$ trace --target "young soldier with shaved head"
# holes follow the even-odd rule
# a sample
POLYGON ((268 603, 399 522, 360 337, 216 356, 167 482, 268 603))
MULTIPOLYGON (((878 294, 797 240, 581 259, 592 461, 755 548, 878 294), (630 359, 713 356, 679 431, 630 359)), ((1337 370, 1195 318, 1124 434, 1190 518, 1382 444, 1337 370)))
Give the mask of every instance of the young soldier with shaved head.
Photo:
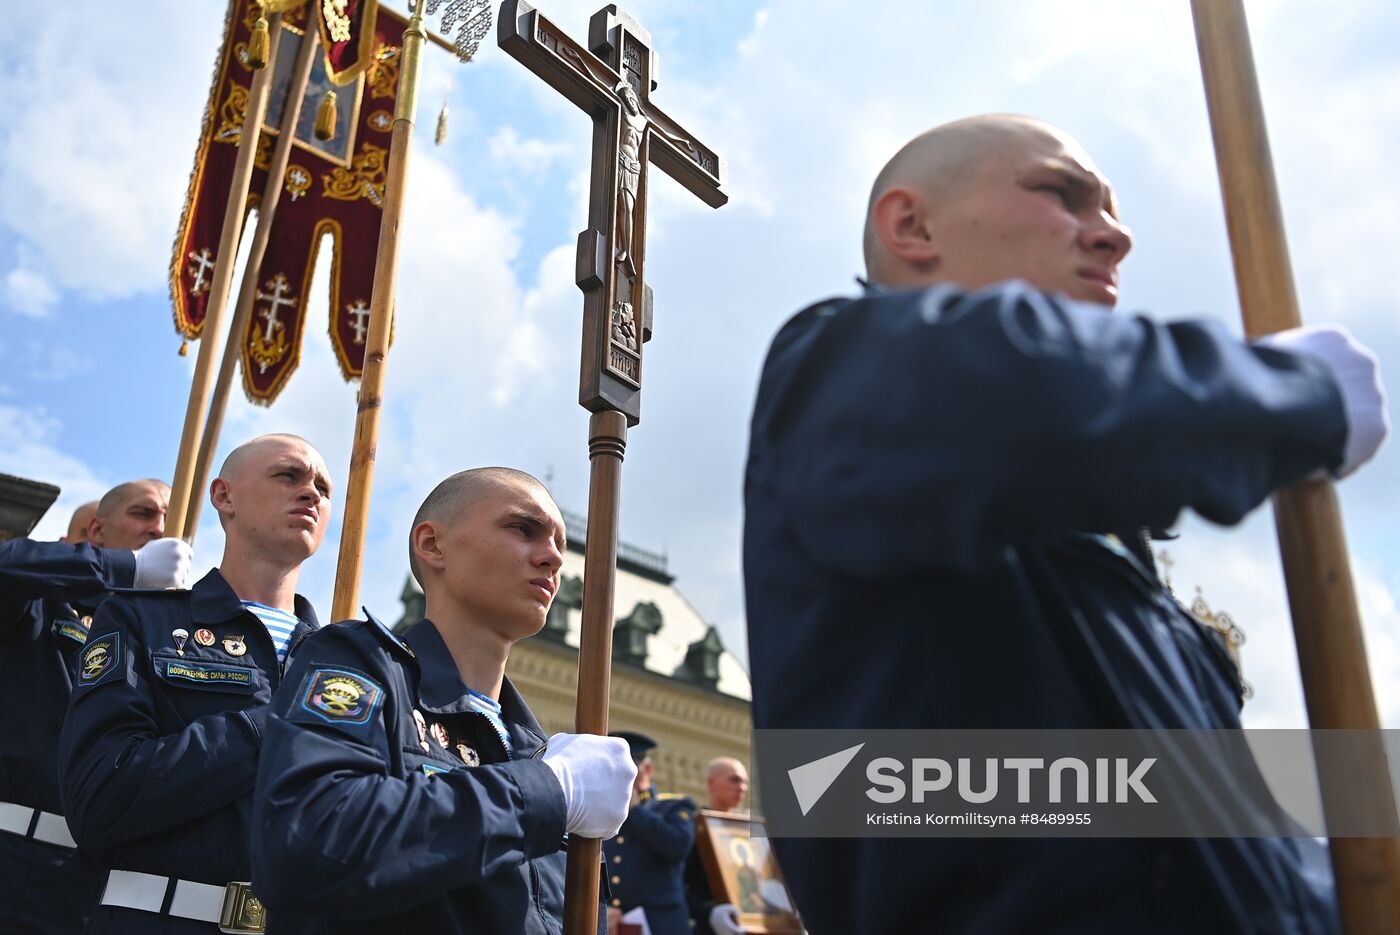
POLYGON ((615 738, 559 733, 546 740, 534 715, 504 673, 511 646, 541 630, 558 585, 565 542, 565 522, 545 488, 528 474, 505 468, 484 468, 455 474, 438 485, 419 509, 410 532, 409 566, 425 592, 425 616, 400 639, 374 618, 329 626, 305 642, 274 701, 253 801, 253 890, 268 906, 268 932, 306 935, 373 935, 402 932, 542 934, 561 932, 567 834, 608 839, 625 819, 635 771, 626 743, 615 738))
POLYGON ((43 543, 21 538, 0 544, 0 918, 4 932, 63 933, 80 931, 100 892, 101 880, 95 872, 81 865, 64 818, 57 773, 58 735, 92 616, 112 588, 168 588, 183 584, 190 566, 190 548, 180 540, 161 539, 169 490, 162 481, 142 480, 120 484, 97 502, 77 508, 64 540, 43 543))
POLYGON ((268 711, 290 649, 318 626, 310 605, 295 592, 302 563, 319 548, 329 519, 331 486, 322 456, 307 441, 292 435, 264 435, 233 450, 210 485, 210 497, 226 536, 221 564, 188 590, 116 595, 101 606, 79 660, 77 678, 60 742, 60 774, 70 827, 86 858, 102 868, 106 884, 88 931, 107 933, 213 933, 222 923, 244 933, 262 931, 264 912, 246 887, 251 875, 247 842, 253 785, 268 711))
MULTIPOLYGON (((1375 359, 1337 328, 1305 329, 1246 344, 1210 320, 1164 324, 1111 311, 1118 297, 1118 269, 1132 242, 1108 182, 1081 147, 1060 130, 1023 117, 992 116, 947 123, 913 140, 879 173, 864 229, 869 286, 862 297, 823 300, 787 322, 769 350, 755 406, 746 479, 745 572, 756 728, 1070 728, 1239 728, 1240 682, 1222 646, 1159 585, 1144 533, 1170 526, 1186 507, 1217 523, 1235 524, 1277 489, 1324 472, 1344 477, 1372 456, 1387 433, 1375 359)), ((1329 873, 1308 839, 868 838, 846 840, 778 839, 776 850, 810 932, 1331 932, 1338 927, 1329 873)))

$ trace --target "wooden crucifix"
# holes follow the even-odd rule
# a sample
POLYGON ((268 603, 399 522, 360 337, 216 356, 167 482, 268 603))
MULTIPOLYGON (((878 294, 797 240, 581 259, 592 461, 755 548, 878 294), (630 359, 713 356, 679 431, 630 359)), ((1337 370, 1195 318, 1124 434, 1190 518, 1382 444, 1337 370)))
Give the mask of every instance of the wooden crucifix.
MULTIPOLYGON (((498 22, 498 44, 594 119, 588 229, 579 235, 575 280, 585 295, 579 403, 591 412, 589 444, 591 467, 575 727, 579 733, 607 733, 613 603, 621 471, 628 427, 639 422, 643 343, 651 338, 653 298, 644 278, 648 163, 655 164, 712 207, 726 204, 723 160, 657 107, 650 97, 657 84, 657 64, 649 33, 611 4, 590 18, 588 50, 582 47, 523 0, 504 0, 498 22)), ((601 842, 571 836, 566 880, 565 935, 596 932, 601 842)))

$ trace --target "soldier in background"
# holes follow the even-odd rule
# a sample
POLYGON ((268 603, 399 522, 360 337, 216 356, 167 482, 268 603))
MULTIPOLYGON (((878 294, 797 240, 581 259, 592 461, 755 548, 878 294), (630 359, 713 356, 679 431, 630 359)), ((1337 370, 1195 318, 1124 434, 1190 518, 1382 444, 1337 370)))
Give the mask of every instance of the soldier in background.
MULTIPOLYGON (((743 931, 739 923, 738 910, 732 903, 719 903, 715 901, 697 846, 692 848, 686 863, 685 879, 686 893, 694 931, 700 935, 734 935, 743 931)), ((729 757, 717 757, 708 764, 706 774, 708 795, 707 810, 723 812, 738 812, 746 797, 749 783, 747 770, 739 760, 729 757)))
POLYGON ((621 916, 641 906, 652 935, 688 935, 692 931, 684 884, 686 861, 694 846, 696 805, 690 797, 658 793, 650 784, 655 767, 649 752, 657 747, 655 739, 633 731, 618 731, 610 735, 627 741, 637 767, 630 812, 618 835, 602 844, 611 897, 608 913, 609 932, 617 932, 621 916))
POLYGON ((6 933, 63 933, 80 931, 99 894, 101 879, 98 872, 80 865, 61 805, 57 769, 58 735, 92 616, 112 588, 181 586, 190 566, 190 548, 180 539, 162 539, 169 489, 162 481, 142 480, 120 484, 98 502, 77 508, 64 540, 40 543, 23 537, 0 544, 0 791, 0 913, 6 933))

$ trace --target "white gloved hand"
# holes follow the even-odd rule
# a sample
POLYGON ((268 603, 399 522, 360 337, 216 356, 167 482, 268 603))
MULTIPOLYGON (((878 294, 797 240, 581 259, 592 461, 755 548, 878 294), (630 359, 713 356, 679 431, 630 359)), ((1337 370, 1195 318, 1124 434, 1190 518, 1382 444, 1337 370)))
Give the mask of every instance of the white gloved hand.
POLYGON ((732 904, 722 903, 714 906, 709 913, 709 926, 716 935, 743 935, 745 930, 740 926, 738 909, 732 904))
POLYGON ((160 589, 182 587, 189 573, 192 560, 192 549, 183 539, 175 538, 154 539, 134 552, 136 560, 133 587, 139 589, 160 589))
POLYGON ((1347 421, 1347 433, 1343 461, 1335 472, 1338 479, 1348 476, 1373 456, 1387 437, 1389 430, 1385 394, 1380 381, 1377 360, 1373 353, 1354 339, 1348 329, 1335 325, 1313 325, 1283 331, 1261 338, 1259 344, 1311 357, 1323 363, 1330 372, 1339 388, 1347 421))
POLYGON ((627 816, 636 769, 626 742, 619 738, 584 734, 559 733, 549 737, 542 760, 554 773, 562 788, 567 808, 566 831, 588 838, 607 839, 616 835, 627 816))

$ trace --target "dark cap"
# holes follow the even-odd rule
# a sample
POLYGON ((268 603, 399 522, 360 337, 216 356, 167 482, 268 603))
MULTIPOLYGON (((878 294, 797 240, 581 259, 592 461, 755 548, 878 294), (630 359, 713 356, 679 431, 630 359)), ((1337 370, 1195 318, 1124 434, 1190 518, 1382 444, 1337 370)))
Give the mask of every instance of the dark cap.
POLYGON ((632 731, 614 731, 609 736, 624 740, 629 746, 632 759, 639 764, 646 758, 650 751, 658 746, 657 741, 646 735, 632 731))

